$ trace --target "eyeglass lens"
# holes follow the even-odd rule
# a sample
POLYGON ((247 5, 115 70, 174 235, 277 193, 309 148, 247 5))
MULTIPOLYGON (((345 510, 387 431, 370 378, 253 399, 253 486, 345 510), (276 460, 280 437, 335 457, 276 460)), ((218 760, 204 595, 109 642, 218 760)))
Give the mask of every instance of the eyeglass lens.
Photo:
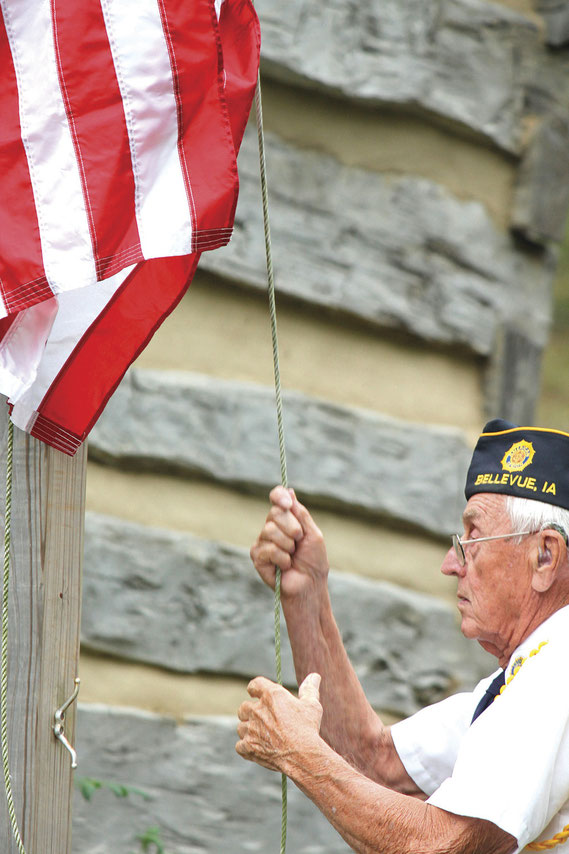
POLYGON ((464 548, 461 543, 458 535, 454 534, 452 537, 452 542, 456 557, 460 565, 464 567, 466 559, 464 548))

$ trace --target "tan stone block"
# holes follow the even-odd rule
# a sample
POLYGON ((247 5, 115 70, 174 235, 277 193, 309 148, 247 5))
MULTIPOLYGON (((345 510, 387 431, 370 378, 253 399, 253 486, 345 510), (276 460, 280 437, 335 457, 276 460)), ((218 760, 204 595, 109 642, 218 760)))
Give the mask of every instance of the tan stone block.
MULTIPOLYGON (((285 299, 277 305, 282 386, 336 403, 355 406, 410 421, 454 425, 476 438, 485 419, 482 390, 482 368, 479 360, 397 340, 359 324, 337 319, 289 304, 285 299), (455 405, 458 388, 461 402, 459 408, 455 405)), ((140 367, 161 370, 190 370, 220 378, 250 381, 270 386, 273 382, 273 364, 267 299, 263 293, 253 293, 198 271, 188 294, 159 330, 136 363, 140 367)))
MULTIPOLYGON (((208 539, 216 539, 246 548, 252 546, 268 510, 268 501, 214 484, 149 473, 123 472, 93 463, 88 466, 87 489, 87 506, 90 511, 109 514, 137 523, 190 533, 208 539)), ((341 571, 392 582, 421 592, 432 593, 453 602, 455 598, 454 584, 440 573, 440 565, 446 549, 446 543, 390 529, 369 521, 351 518, 348 512, 338 513, 319 509, 313 513, 325 536, 331 566, 341 571)))

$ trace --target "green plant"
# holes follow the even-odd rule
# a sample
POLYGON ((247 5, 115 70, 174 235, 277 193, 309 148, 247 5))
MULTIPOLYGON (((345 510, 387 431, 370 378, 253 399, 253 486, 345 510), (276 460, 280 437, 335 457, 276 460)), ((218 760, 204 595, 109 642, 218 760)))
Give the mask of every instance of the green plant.
POLYGON ((143 834, 136 837, 140 841, 143 854, 168 854, 165 850, 163 842, 161 838, 161 830, 157 827, 151 827, 143 834), (153 846, 152 850, 150 846, 153 846))
MULTIPOLYGON (((86 801, 91 801, 93 794, 102 789, 110 790, 117 798, 125 798, 131 795, 141 796, 145 800, 151 800, 151 796, 142 790, 128 785, 86 777, 75 777, 75 783, 76 787, 86 801)), ((165 849, 159 826, 149 827, 145 832, 135 837, 140 843, 140 854, 168 854, 165 849)))
POLYGON ((117 797, 124 798, 130 795, 137 795, 141 797, 145 800, 151 800, 150 795, 140 789, 122 784, 107 781, 103 781, 89 777, 77 777, 75 781, 76 788, 78 789, 85 800, 90 801, 95 791, 103 789, 108 789, 117 797))

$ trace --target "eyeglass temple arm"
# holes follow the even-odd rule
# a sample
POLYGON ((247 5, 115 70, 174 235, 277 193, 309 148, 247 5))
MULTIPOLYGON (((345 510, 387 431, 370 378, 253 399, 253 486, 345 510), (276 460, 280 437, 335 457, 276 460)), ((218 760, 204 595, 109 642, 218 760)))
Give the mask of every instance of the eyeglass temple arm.
MULTIPOLYGON (((456 536, 461 545, 484 541, 517 536, 528 535, 532 533, 536 533, 538 532, 525 531, 502 535, 498 535, 489 537, 478 538, 466 540, 461 539, 459 535, 456 536)), ((567 532, 559 525, 555 523, 551 523, 540 529, 541 531, 551 529, 556 531, 561 534, 567 546, 569 546, 569 538, 567 532)))
POLYGON ((519 532, 516 532, 500 535, 470 539, 466 540, 462 539, 457 535, 457 539, 461 545, 480 542, 512 537, 532 534, 533 532, 528 531, 523 531, 519 532))

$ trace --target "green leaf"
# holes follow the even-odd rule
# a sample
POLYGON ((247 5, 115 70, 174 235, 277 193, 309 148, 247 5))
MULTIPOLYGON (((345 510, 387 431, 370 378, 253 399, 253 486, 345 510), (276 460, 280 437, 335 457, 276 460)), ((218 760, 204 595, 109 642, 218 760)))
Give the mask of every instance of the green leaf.
POLYGON ((85 800, 90 801, 94 792, 102 787, 102 782, 93 778, 85 777, 77 777, 74 782, 85 800))
POLYGON ((143 854, 151 854, 150 846, 155 846, 155 850, 152 854, 166 854, 161 837, 161 832, 159 827, 151 827, 142 834, 136 837, 141 842, 141 847, 143 854))
POLYGON ((108 782, 107 786, 112 793, 117 797, 124 798, 128 796, 130 792, 128 787, 124 785, 116 783, 108 782))
POLYGON ((143 790, 133 787, 127 787, 129 795, 136 795, 147 801, 151 801, 152 797, 149 793, 143 790))

